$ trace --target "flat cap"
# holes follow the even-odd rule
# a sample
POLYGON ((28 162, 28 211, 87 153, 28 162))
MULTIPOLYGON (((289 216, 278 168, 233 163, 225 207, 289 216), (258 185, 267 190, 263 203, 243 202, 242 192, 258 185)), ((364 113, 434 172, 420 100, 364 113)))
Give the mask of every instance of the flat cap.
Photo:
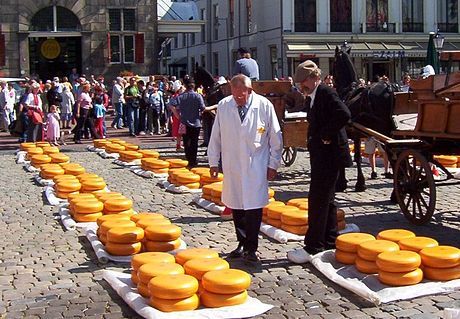
POLYGON ((314 62, 310 60, 306 60, 297 66, 294 77, 294 82, 296 83, 300 83, 304 81, 309 77, 310 77, 311 73, 318 69, 318 67, 314 62))

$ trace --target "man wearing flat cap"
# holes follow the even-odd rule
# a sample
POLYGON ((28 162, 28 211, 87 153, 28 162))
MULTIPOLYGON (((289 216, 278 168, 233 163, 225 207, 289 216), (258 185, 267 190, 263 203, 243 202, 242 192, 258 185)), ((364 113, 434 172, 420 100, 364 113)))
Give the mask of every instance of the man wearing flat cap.
POLYGON ((308 112, 307 118, 309 123, 308 136, 308 148, 310 156, 311 176, 310 188, 308 195, 309 227, 304 240, 304 247, 288 252, 288 259, 296 263, 305 263, 311 261, 311 256, 322 251, 335 248, 335 240, 337 236, 337 208, 334 203, 335 191, 335 185, 339 174, 339 170, 352 164, 345 127, 350 120, 350 113, 348 108, 340 99, 334 90, 321 82, 321 71, 313 61, 307 60, 297 66, 295 73, 294 80, 302 93, 307 96, 306 100, 308 112))
POLYGON ((244 48, 240 48, 239 47, 238 52, 240 55, 240 59, 236 60, 235 62, 233 71, 233 75, 242 74, 246 75, 248 77, 253 81, 259 80, 259 67, 257 63, 254 59, 251 58, 251 54, 245 49, 244 48))

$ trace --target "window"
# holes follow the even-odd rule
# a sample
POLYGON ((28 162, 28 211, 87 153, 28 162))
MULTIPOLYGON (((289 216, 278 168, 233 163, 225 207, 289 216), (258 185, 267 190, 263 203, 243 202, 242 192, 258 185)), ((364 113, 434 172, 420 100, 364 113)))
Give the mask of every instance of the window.
POLYGON ((295 32, 316 32, 316 0, 295 0, 295 6, 294 11, 295 15, 294 20, 295 18, 295 32))
POLYGON ((270 56, 271 70, 272 79, 278 77, 278 58, 277 47, 275 46, 270 46, 269 48, 270 52, 270 56))
POLYGON ((219 56, 217 52, 214 52, 213 55, 213 71, 214 75, 219 75, 219 56))
POLYGON ((352 32, 352 7, 351 0, 330 0, 330 18, 331 32, 352 32))
POLYGON ((388 0, 366 0, 366 30, 370 32, 388 32, 388 0))
POLYGON ((251 55, 251 59, 252 57, 255 61, 257 58, 257 48, 251 48, 249 50, 251 55))
POLYGON ((134 55, 135 51, 134 46, 134 35, 125 35, 126 36, 123 36, 124 45, 123 43, 124 51, 124 62, 127 63, 134 63, 134 55))
POLYGON ((110 57, 110 61, 113 63, 121 63, 121 51, 120 36, 116 35, 111 35, 110 38, 110 50, 111 54, 110 57))
POLYGON ((252 29, 252 0, 246 0, 246 11, 247 29, 247 33, 250 33, 252 29))
POLYGON ((135 40, 134 35, 123 35, 125 36, 117 35, 110 35, 110 63, 122 63, 120 62, 128 63, 135 63, 135 40))
POLYGON ((438 5, 437 10, 438 28, 440 32, 457 33, 458 31, 458 0, 438 0, 437 5, 438 5))
POLYGON ((218 40, 219 35, 218 31, 219 31, 218 10, 218 5, 216 4, 214 5, 213 6, 213 38, 214 40, 218 40))
POLYGON ((423 1, 417 0, 402 0, 402 32, 423 32, 423 1))
POLYGON ((30 31, 56 31, 81 31, 81 26, 78 17, 71 11, 63 7, 57 6, 49 6, 37 12, 32 18, 31 22, 30 31))
POLYGON ((229 34, 226 36, 231 37, 235 36, 234 35, 235 23, 235 11, 234 13, 235 5, 234 0, 229 0, 229 23, 227 27, 229 28, 229 34))
MULTIPOLYGON (((206 41, 206 36, 205 25, 201 25, 201 43, 205 43, 206 41)), ((201 9, 200 17, 203 22, 206 18, 206 13, 205 9, 201 9)))
POLYGON ((108 9, 109 37, 109 58, 111 63, 143 63, 144 57, 144 38, 143 34, 135 34, 135 9, 123 9, 111 8, 108 9))

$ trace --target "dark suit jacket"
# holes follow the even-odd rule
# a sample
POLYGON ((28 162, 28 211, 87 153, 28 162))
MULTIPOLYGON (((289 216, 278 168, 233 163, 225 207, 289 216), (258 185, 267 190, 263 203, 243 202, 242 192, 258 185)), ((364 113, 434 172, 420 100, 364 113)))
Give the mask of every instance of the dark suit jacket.
POLYGON ((313 106, 308 114, 309 127, 308 132, 308 147, 311 158, 322 162, 326 166, 350 167, 352 164, 345 127, 351 119, 351 115, 349 109, 339 98, 335 90, 324 84, 320 84, 317 89, 313 106), (322 140, 330 140, 331 144, 324 144, 322 140))

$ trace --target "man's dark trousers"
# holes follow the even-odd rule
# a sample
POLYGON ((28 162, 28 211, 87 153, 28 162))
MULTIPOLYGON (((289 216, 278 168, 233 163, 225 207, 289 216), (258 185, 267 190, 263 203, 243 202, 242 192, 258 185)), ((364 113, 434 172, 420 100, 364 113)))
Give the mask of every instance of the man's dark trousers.
POLYGON ((239 246, 243 245, 244 251, 252 253, 256 253, 258 246, 258 236, 261 223, 262 219, 262 208, 257 209, 247 210, 232 209, 234 223, 238 242, 239 242, 239 246))

